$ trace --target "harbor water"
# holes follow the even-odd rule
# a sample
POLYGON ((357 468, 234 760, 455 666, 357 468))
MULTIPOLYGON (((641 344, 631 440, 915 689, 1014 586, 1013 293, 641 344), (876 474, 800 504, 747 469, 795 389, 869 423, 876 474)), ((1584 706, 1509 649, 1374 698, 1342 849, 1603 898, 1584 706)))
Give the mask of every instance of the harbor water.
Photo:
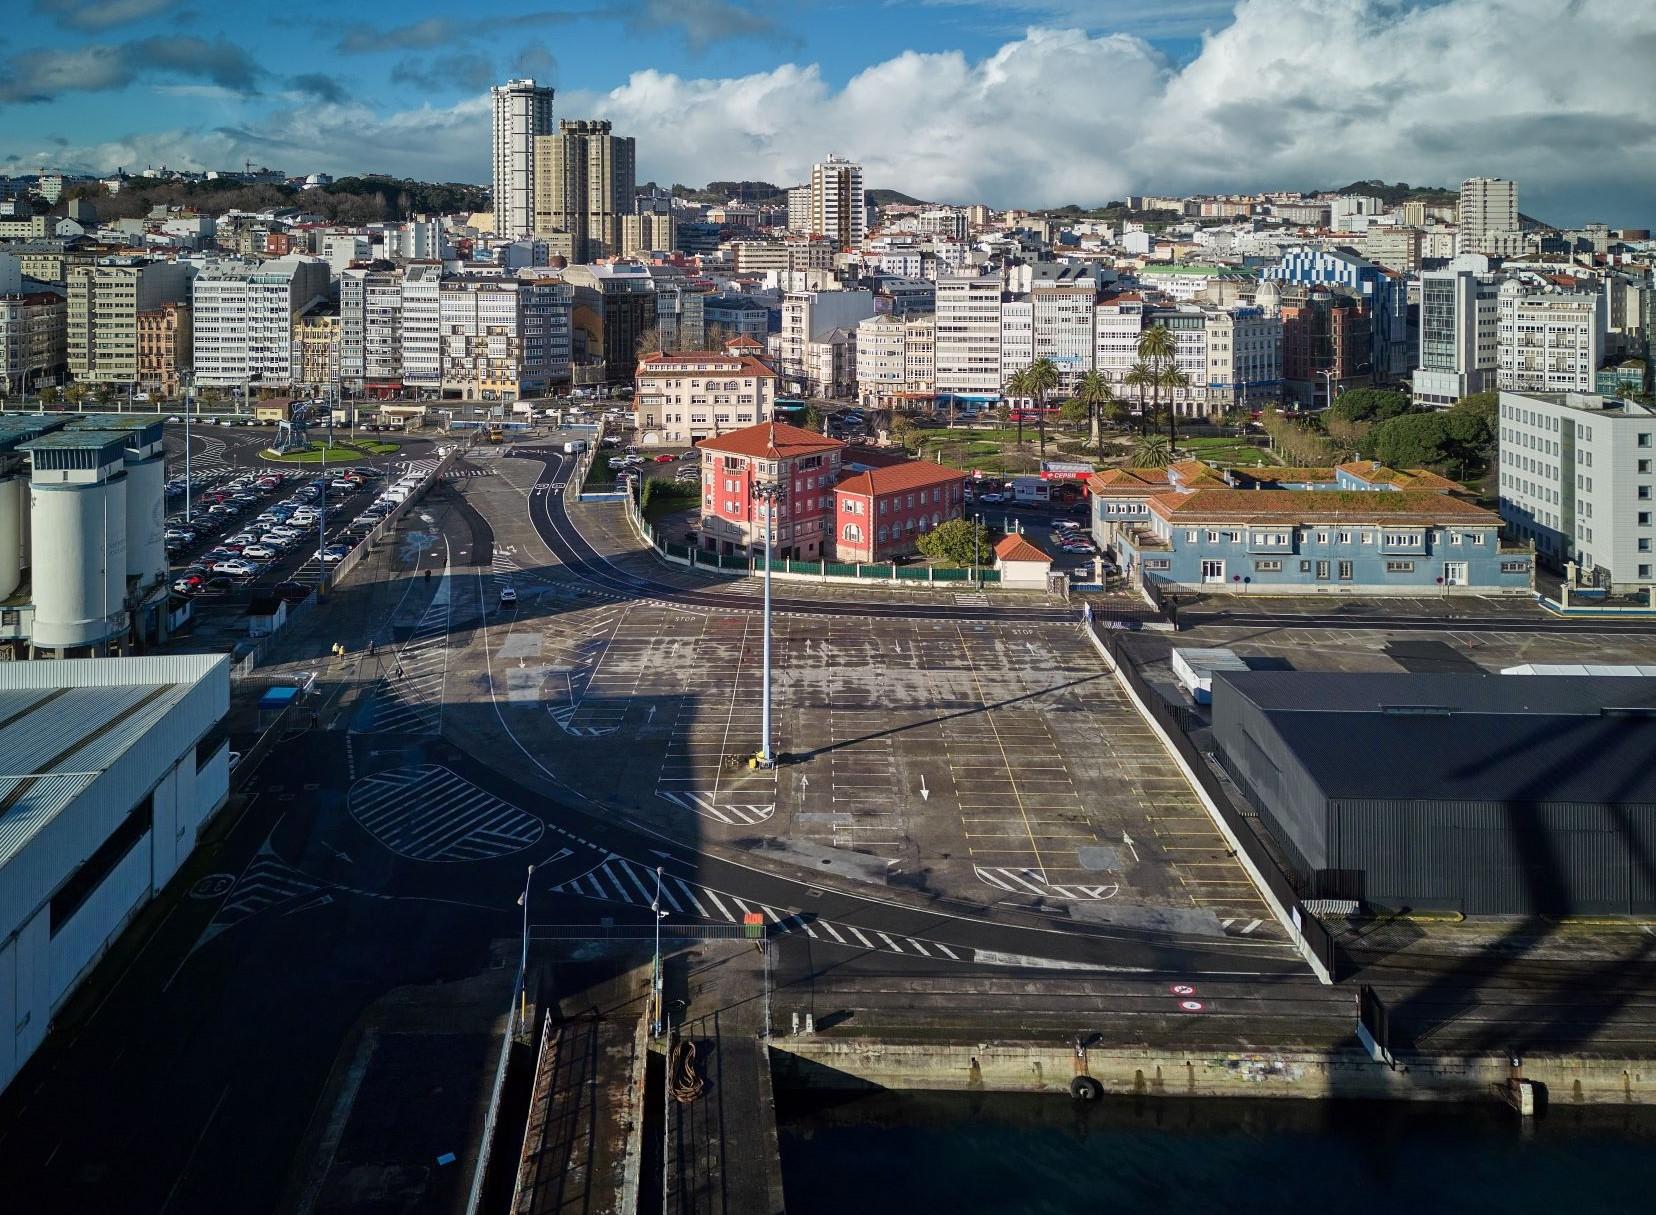
POLYGON ((1645 1107, 1553 1107, 1527 1125, 1499 1104, 1394 1103, 1281 1100, 1111 1099, 1088 1105, 1060 1095, 778 1092, 781 1157, 789 1215, 912 1215, 916 1212, 1069 1215, 1085 1212, 1217 1212, 1242 1214, 1326 1210, 1348 1215, 1403 1215, 1553 1212, 1600 1215, 1656 1212, 1656 1111, 1645 1107))

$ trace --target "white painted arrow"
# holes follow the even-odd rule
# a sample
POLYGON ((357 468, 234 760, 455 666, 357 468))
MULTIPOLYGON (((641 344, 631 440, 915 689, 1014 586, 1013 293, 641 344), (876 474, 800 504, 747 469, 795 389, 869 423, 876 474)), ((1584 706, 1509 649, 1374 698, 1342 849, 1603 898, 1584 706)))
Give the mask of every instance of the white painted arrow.
POLYGON ((1122 832, 1122 842, 1131 852, 1134 863, 1139 863, 1140 859, 1134 846, 1134 842, 1125 830, 1122 832))
POLYGON ((923 773, 921 776, 921 786, 920 791, 923 801, 929 801, 929 790, 926 785, 923 773))

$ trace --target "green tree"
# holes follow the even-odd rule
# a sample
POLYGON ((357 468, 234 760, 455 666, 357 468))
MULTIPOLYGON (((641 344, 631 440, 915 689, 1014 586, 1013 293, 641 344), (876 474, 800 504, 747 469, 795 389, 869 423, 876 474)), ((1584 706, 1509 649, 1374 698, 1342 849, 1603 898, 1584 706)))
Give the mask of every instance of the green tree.
POLYGON ((1046 441, 1046 423, 1045 406, 1048 393, 1057 387, 1060 377, 1057 367, 1050 358, 1041 357, 1028 366, 1029 384, 1035 400, 1040 454, 1044 457, 1046 441))
POLYGON ((1410 412, 1412 407, 1408 395, 1398 391, 1376 388, 1354 388, 1342 392, 1326 412, 1329 416, 1352 422, 1378 422, 1410 412))
MULTIPOLYGON (((1004 386, 1004 395, 1009 398, 1033 397, 1033 389, 1028 367, 1013 372, 1007 379, 1004 386)), ((1023 429, 1023 412, 1020 407, 1016 412, 1016 445, 1021 448, 1023 429)))
POLYGON ((62 400, 62 391, 54 385, 48 385, 39 389, 38 396, 41 404, 54 404, 62 400))
POLYGON ((1168 363, 1162 367, 1157 376, 1158 386, 1168 391, 1167 412, 1170 444, 1176 444, 1177 393, 1180 389, 1189 389, 1191 381, 1187 373, 1172 363, 1168 363))
POLYGON ((1135 440, 1132 451, 1131 462, 1134 467, 1149 468, 1164 468, 1171 464, 1174 458, 1172 443, 1166 435, 1146 430, 1135 440))
POLYGON ((1102 459, 1103 443, 1102 425, 1105 418, 1106 410, 1113 406, 1119 407, 1108 382, 1102 373, 1095 369, 1085 372, 1080 378, 1076 387, 1076 397, 1086 408, 1090 429, 1089 440, 1102 459))
POLYGON ((953 566, 969 566, 975 563, 984 564, 993 557, 987 529, 983 524, 960 518, 943 521, 939 526, 919 535, 916 540, 916 546, 920 553, 934 561, 953 566))
POLYGON ((819 432, 823 430, 824 414, 817 402, 811 401, 806 403, 803 419, 805 428, 819 432))
POLYGON ((1370 439, 1376 458, 1395 468, 1413 468, 1445 465, 1458 456, 1458 449, 1446 413, 1430 412, 1398 416, 1381 423, 1371 432, 1370 439))
MULTIPOLYGON (((1152 390, 1152 415, 1159 413, 1162 388, 1177 386, 1169 374, 1177 354, 1177 338, 1166 325, 1159 322, 1142 331, 1137 341, 1136 352, 1139 362, 1133 370, 1137 372, 1140 365, 1145 368, 1145 381, 1152 390)), ((1176 442, 1175 410, 1169 408, 1169 442, 1176 442)))
POLYGON ((1157 385, 1157 373, 1149 363, 1140 360, 1124 375, 1124 384, 1133 389, 1138 403, 1142 429, 1149 429, 1151 410, 1145 403, 1145 394, 1147 389, 1155 389, 1157 385))
POLYGON ((889 428, 890 437, 900 445, 907 448, 917 433, 917 429, 912 421, 907 415, 899 413, 892 417, 889 428))

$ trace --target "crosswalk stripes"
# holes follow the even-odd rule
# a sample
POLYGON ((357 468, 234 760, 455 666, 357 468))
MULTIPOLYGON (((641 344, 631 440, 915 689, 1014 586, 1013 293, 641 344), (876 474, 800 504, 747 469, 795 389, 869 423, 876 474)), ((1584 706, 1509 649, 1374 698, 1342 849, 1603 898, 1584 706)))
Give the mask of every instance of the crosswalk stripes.
POLYGON ((767 821, 775 812, 775 804, 721 804, 714 795, 695 791, 665 791, 658 789, 656 795, 682 809, 703 815, 728 824, 755 825, 767 821))
POLYGON ((988 606, 989 602, 987 596, 981 593, 959 592, 952 595, 953 602, 957 606, 988 606))
POLYGON ((1046 898, 1079 901, 1097 901, 1109 899, 1119 892, 1119 884, 1089 885, 1074 883, 1052 883, 1035 870, 1027 868, 974 866, 978 878, 986 884, 1009 893, 1046 898))
POLYGON ((323 889, 323 884, 285 863, 266 844, 247 867, 223 902, 203 935, 201 943, 275 905, 317 893, 323 889))
POLYGON ((445 573, 428 607, 403 645, 396 651, 389 672, 381 678, 368 705, 366 722, 352 728, 357 732, 390 732, 420 734, 440 734, 449 650, 449 636, 452 594, 451 577, 445 573))
MULTIPOLYGON (((394 461, 391 465, 391 471, 400 475, 418 475, 423 476, 435 469, 440 462, 440 458, 433 457, 420 459, 394 461)), ((495 475, 495 470, 491 468, 478 468, 465 465, 459 465, 448 470, 444 475, 445 480, 461 479, 470 477, 495 475)))
POLYGON ((1221 920, 1221 930, 1238 935, 1249 935, 1256 931, 1264 921, 1257 918, 1248 919, 1244 922, 1243 917, 1234 917, 1221 920))
POLYGON ((349 799, 351 817, 382 845, 407 859, 440 862, 482 861, 508 855, 533 845, 545 832, 541 820, 476 786, 448 768, 436 764, 381 772, 353 783, 349 799))
MULTIPOLYGON (((965 947, 954 948, 939 942, 873 930, 863 931, 849 924, 814 918, 729 894, 665 873, 660 878, 660 909, 676 915, 693 915, 701 919, 740 923, 744 915, 759 914, 765 918, 767 936, 802 935, 824 943, 912 957, 972 961, 974 951, 965 947)), ((649 907, 657 902, 657 871, 612 853, 588 870, 551 888, 556 891, 607 902, 649 907)))

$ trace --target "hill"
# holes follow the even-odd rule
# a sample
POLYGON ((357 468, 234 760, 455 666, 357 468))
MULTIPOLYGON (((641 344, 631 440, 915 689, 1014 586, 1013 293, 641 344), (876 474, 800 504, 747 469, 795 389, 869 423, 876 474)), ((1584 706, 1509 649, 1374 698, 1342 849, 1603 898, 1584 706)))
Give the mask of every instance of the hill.
POLYGON ((74 189, 65 196, 89 198, 100 222, 147 215, 155 205, 179 206, 216 216, 232 210, 255 211, 293 207, 319 214, 328 220, 355 223, 402 220, 417 214, 453 214, 488 209, 490 192, 484 187, 462 183, 429 183, 378 175, 341 178, 321 189, 306 190, 282 184, 255 184, 223 179, 196 182, 131 180, 117 195, 106 195, 94 184, 74 189))

